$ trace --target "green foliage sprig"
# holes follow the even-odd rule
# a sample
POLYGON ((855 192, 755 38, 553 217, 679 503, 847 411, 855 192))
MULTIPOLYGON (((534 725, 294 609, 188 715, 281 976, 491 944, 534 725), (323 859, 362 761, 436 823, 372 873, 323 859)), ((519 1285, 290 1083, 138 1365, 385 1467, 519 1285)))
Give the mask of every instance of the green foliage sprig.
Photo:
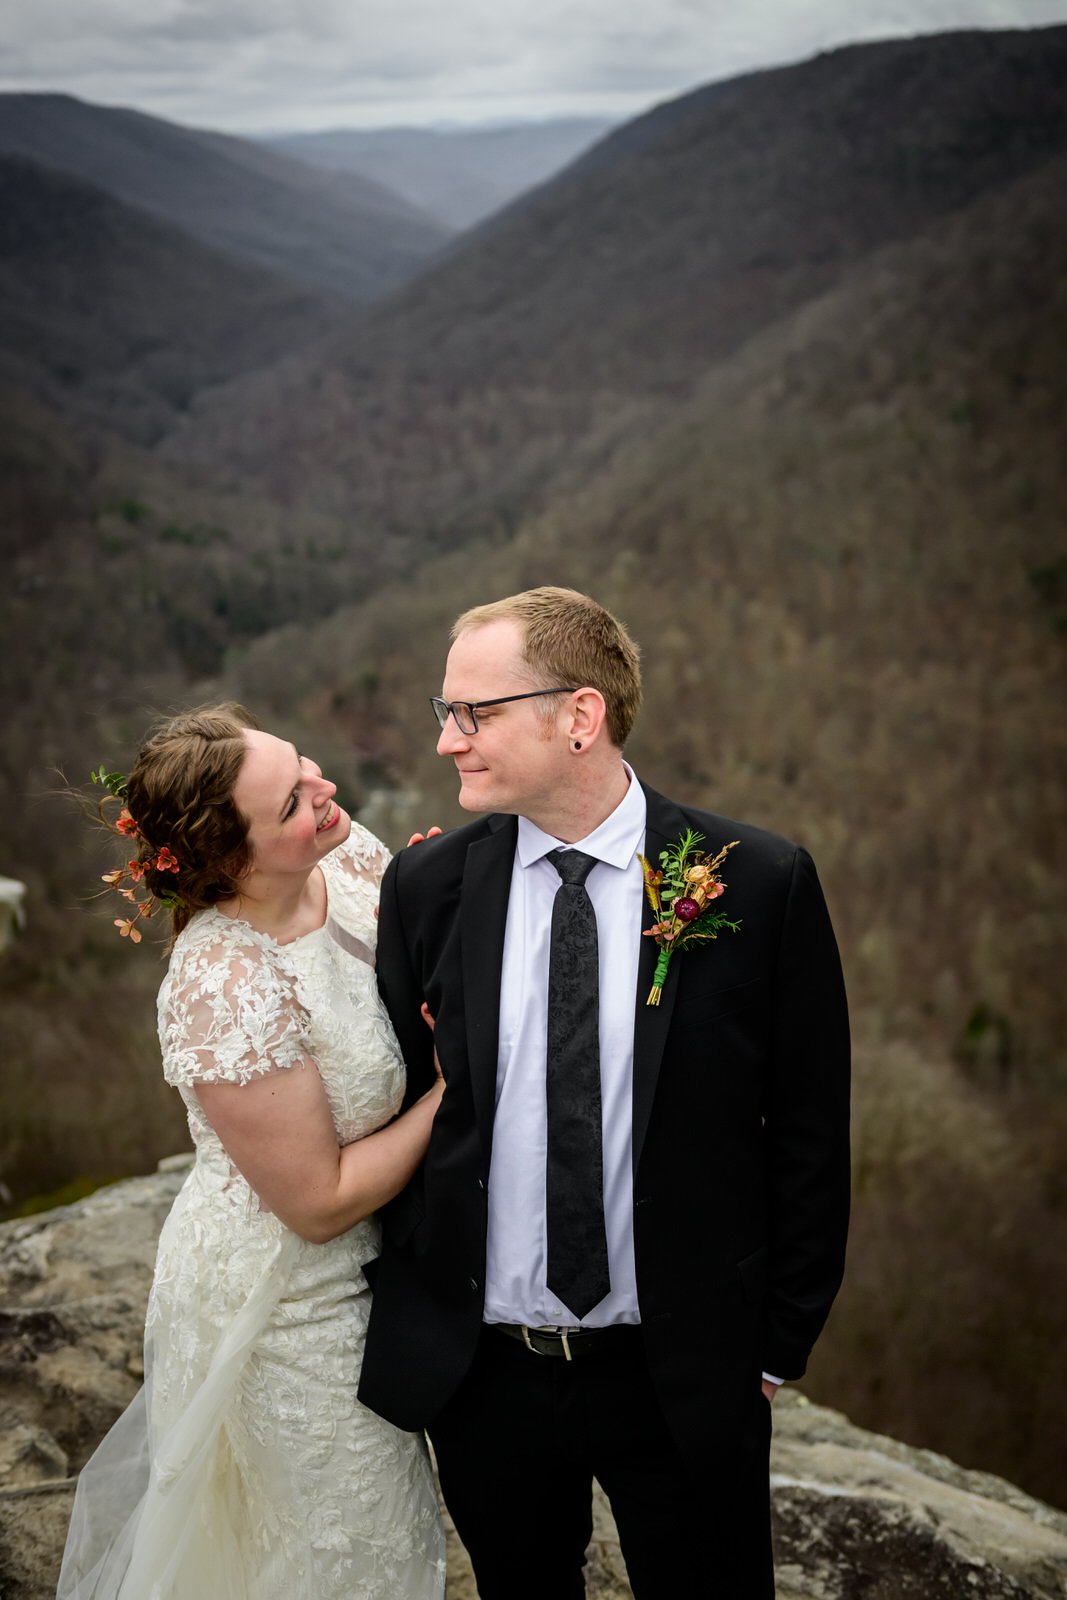
POLYGON ((125 801, 128 797, 128 781, 123 774, 116 772, 108 772, 102 763, 99 769, 91 773, 91 780, 94 785, 99 785, 108 789, 115 798, 125 801))

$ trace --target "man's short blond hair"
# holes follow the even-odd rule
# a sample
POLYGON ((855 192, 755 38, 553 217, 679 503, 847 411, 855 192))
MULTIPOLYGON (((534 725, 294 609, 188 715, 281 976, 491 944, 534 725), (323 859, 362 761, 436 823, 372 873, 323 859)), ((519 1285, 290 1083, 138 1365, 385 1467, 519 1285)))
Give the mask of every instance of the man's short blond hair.
POLYGON ((464 612, 451 628, 453 641, 466 631, 503 619, 517 621, 524 639, 523 657, 537 686, 594 687, 605 697, 608 732, 613 743, 621 749, 629 735, 641 704, 641 678, 638 647, 619 620, 589 596, 570 589, 547 586, 529 590, 464 612))

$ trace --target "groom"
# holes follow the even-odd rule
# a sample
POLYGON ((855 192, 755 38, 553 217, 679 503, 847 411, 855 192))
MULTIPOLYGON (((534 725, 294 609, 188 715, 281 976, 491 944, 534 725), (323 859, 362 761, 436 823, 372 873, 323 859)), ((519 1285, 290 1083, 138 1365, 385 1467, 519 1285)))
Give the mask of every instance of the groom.
POLYGON ((454 761, 471 824, 400 854, 382 882, 378 951, 379 984, 407 1060, 411 1097, 432 1082, 434 1040, 447 1084, 423 1168, 386 1212, 359 1397, 404 1429, 429 1429, 448 1507, 472 1559, 482 1600, 567 1600, 581 1596, 594 1476, 609 1495, 634 1596, 773 1600, 768 1471, 771 1402, 777 1381, 800 1377, 841 1280, 848 1209, 848 1030, 840 961, 810 857, 780 837, 666 799, 640 783, 621 755, 641 700, 637 650, 620 623, 591 599, 567 589, 539 588, 468 612, 456 622, 440 700, 438 753, 454 761), (715 906, 741 927, 671 958, 658 1006, 647 1004, 658 954, 637 853, 653 862, 692 828, 710 856, 737 839, 720 872, 727 886, 715 906), (433 1041, 419 1013, 424 999, 437 1024, 433 1041))

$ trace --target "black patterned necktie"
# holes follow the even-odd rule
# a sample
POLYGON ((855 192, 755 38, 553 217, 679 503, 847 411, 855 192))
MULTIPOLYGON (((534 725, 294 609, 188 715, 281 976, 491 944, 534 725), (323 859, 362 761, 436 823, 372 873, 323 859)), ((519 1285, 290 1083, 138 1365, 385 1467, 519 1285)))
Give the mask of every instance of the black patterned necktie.
POLYGON ((603 1203, 603 1168, 599 1038, 599 982, 596 914, 584 884, 596 859, 576 850, 553 850, 546 855, 563 880, 553 900, 548 992, 547 1065, 547 1287, 575 1317, 582 1318, 611 1291, 603 1203))

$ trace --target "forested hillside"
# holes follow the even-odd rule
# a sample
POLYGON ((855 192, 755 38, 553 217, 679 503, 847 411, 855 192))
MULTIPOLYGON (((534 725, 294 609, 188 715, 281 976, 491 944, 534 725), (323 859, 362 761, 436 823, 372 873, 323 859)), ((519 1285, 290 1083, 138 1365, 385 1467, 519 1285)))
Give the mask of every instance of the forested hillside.
POLYGON ((0 376, 11 388, 75 415, 86 432, 113 434, 148 446, 170 431, 197 391, 322 340, 352 315, 294 283, 200 243, 90 185, 21 158, 0 156, 0 286, 5 322, 0 355, 0 376))

